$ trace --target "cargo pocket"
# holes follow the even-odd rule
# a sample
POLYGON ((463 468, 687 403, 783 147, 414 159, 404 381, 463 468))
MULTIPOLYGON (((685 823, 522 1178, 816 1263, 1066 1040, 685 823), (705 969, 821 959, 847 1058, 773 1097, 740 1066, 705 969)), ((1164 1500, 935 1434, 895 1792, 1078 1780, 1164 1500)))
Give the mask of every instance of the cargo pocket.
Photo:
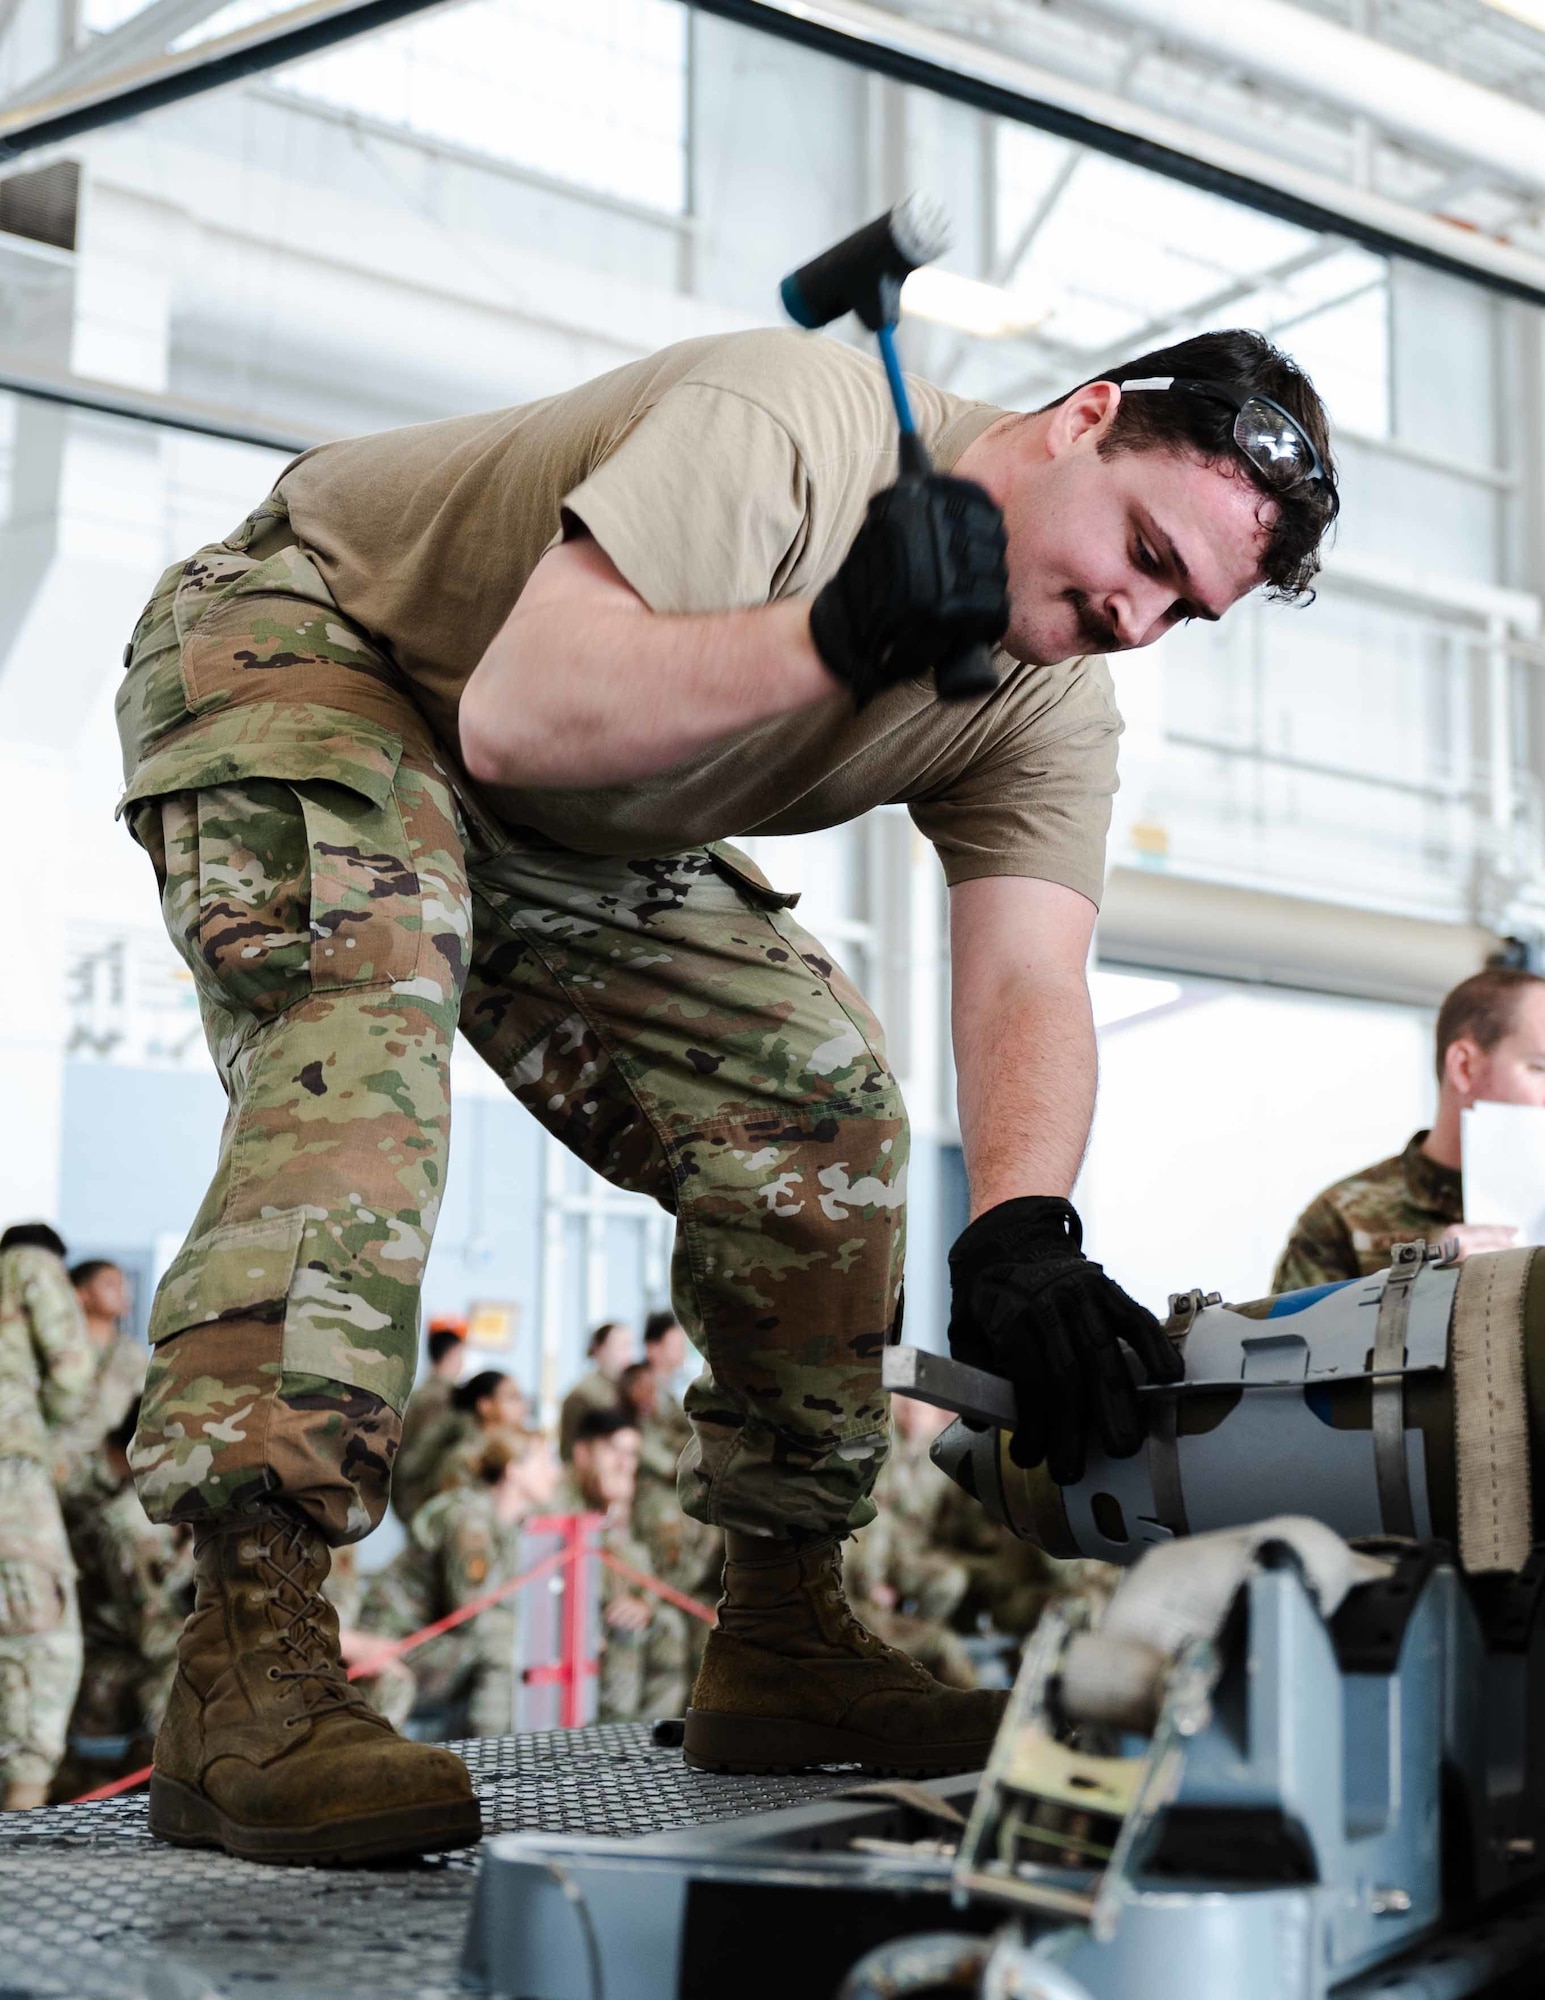
POLYGON ((403 745, 389 732, 341 712, 248 706, 206 719, 175 741, 164 744, 136 771, 120 808, 158 865, 169 922, 202 989, 218 1005, 269 1018, 304 1000, 308 991, 384 985, 415 977, 422 948, 421 890, 395 786, 403 745), (148 807, 168 795, 187 795, 176 842, 153 841, 148 807))
POLYGON ((326 782, 343 786, 380 808, 391 798, 403 748, 402 736, 360 715, 318 704, 251 703, 200 718, 161 742, 136 765, 117 809, 120 817, 139 801, 206 786, 239 784, 250 778, 270 778, 296 782, 326 782))
MULTIPOLYGON (((206 1447, 228 1492, 264 1469, 270 1447, 268 1421, 254 1421, 254 1406, 282 1403, 298 1381, 309 1395, 330 1382, 367 1394, 400 1415, 411 1383, 412 1364, 396 1351, 392 1321, 351 1278, 339 1275, 335 1247, 316 1209, 298 1208, 244 1223, 229 1224, 197 1236, 184 1246, 161 1282, 152 1309, 148 1334, 155 1353, 149 1426, 164 1442, 173 1431, 206 1447)), ((208 1467, 194 1467, 197 1478, 207 1477, 208 1467)))
POLYGON ((152 1348, 188 1329, 235 1317, 271 1319, 280 1337, 308 1215, 298 1208, 248 1223, 227 1225, 190 1240, 167 1269, 155 1296, 148 1332, 152 1348))
POLYGON ((310 969, 313 991, 328 991, 347 986, 371 986, 411 980, 417 971, 423 934, 420 880, 410 858, 406 830, 394 796, 378 808, 359 800, 340 787, 317 785, 298 788, 309 855, 310 879, 310 969))
POLYGON ((368 703, 378 699, 386 688, 406 700, 404 686, 382 651, 342 613, 310 559, 291 544, 258 561, 240 554, 227 559, 236 571, 233 581, 221 582, 216 603, 178 601, 181 637, 180 678, 188 711, 196 716, 249 702, 248 684, 257 679, 270 694, 288 682, 290 699, 329 683, 329 692, 311 696, 324 702, 358 682, 357 694, 368 703))

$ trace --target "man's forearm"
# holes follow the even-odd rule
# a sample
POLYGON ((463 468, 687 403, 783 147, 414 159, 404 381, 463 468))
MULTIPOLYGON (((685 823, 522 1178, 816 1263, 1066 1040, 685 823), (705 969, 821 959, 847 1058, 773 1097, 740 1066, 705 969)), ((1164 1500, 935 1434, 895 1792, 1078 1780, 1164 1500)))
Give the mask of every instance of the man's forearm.
POLYGON ((1085 1152, 1095 1097, 1097 1053, 1087 985, 1081 975, 1042 980, 1027 973, 955 996, 954 1031, 961 1128, 973 1218, 1003 1201, 1026 1195, 1068 1195, 1074 1183, 1085 1152))
POLYGON ((593 544, 580 542, 550 552, 468 683, 459 713, 463 756, 473 777, 499 787, 609 786, 655 775, 733 733, 837 695, 839 688, 810 641, 808 603, 797 599, 726 613, 675 616, 654 613, 623 583, 593 544), (590 584, 576 612, 575 581, 590 584))

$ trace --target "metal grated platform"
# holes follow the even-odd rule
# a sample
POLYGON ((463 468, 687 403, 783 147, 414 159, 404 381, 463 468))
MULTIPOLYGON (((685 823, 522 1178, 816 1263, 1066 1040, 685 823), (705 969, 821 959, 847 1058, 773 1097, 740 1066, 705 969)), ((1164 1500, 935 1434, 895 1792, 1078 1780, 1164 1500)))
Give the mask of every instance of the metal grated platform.
MULTIPOLYGON (((456 1974, 475 1867, 475 1851, 420 1863, 366 1870, 261 1867, 222 1856, 172 1850, 150 1839, 142 1795, 126 1800, 0 1817, 0 2000, 368 2000, 440 2000, 465 1993, 456 1974)), ((678 1751, 652 1748, 645 1724, 615 1724, 461 1744, 481 1798, 485 1831, 583 1832, 624 1838, 807 1801, 848 1787, 857 1774, 834 1770, 795 1777, 728 1777, 690 1771, 678 1751)))

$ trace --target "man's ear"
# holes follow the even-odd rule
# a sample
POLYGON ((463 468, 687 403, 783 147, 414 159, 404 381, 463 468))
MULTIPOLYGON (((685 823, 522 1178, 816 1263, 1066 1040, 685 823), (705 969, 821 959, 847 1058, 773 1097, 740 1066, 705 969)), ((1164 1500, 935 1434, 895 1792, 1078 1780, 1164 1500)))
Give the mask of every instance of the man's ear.
POLYGON ((1469 1036, 1460 1036, 1448 1046, 1444 1058, 1444 1079, 1449 1088, 1466 1101, 1472 1099, 1475 1091, 1477 1067, 1483 1052, 1469 1036))
POLYGON ((1121 389, 1115 382, 1097 381, 1077 389, 1053 410, 1045 438, 1045 448, 1049 456, 1057 456, 1080 443, 1097 444, 1109 430, 1121 401, 1121 389))

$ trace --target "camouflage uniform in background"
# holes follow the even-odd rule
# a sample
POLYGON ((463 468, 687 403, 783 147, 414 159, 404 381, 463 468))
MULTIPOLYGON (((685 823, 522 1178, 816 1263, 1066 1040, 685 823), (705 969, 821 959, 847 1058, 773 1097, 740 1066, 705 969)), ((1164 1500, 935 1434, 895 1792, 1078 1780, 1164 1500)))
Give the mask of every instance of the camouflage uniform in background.
POLYGON ((609 1412, 620 1411, 625 1407, 619 1383, 598 1369, 592 1368, 579 1379, 564 1398, 560 1408, 558 1439, 559 1457, 566 1466, 571 1462, 575 1434, 582 1418, 593 1410, 609 1412))
POLYGON ((1428 1131, 1416 1132, 1402 1153, 1333 1184, 1314 1199, 1295 1223, 1272 1280, 1273 1294, 1366 1276, 1387 1268, 1394 1245, 1422 1239, 1438 1243, 1449 1229, 1463 1220, 1462 1178, 1459 1171, 1439 1164, 1421 1151, 1428 1131))
MULTIPOLYGON (((392 1661, 380 1672, 361 1677, 360 1686, 373 1707, 401 1731, 413 1710, 418 1688, 410 1656, 392 1661)), ((363 1631, 363 1606, 367 1579, 359 1571, 356 1546, 350 1545, 334 1552, 330 1569, 321 1589, 337 1614, 340 1631, 363 1631)))
MULTIPOLYGON (((514 1577, 519 1572, 519 1529, 498 1520, 492 1487, 481 1481, 436 1494, 417 1512, 406 1544, 385 1568, 366 1579, 359 1619, 361 1629, 390 1638, 403 1638, 514 1577)), ((452 1732, 484 1737, 507 1734, 515 1730, 517 1607, 513 1596, 482 1611, 458 1627, 426 1642, 409 1656, 420 1706, 456 1712, 452 1732)))
POLYGON ((1028 1636, 1049 1604, 1082 1603, 1094 1616, 1102 1611, 1122 1573, 1119 1567, 1090 1559, 1056 1559, 993 1522, 978 1503, 948 1481, 947 1490, 937 1520, 938 1546, 963 1565, 969 1581, 951 1621, 957 1632, 974 1633, 984 1628, 1017 1640, 1028 1636))
POLYGON ((391 1472, 391 1505, 405 1527, 409 1525, 421 1506, 439 1489, 439 1471, 445 1454, 466 1439, 474 1420, 455 1410, 450 1403, 453 1385, 443 1378, 432 1375, 413 1389, 403 1413, 401 1439, 391 1472))
MULTIPOLYGON (((637 1633, 603 1624, 599 1673, 597 1719, 602 1722, 684 1716, 695 1671, 688 1624, 700 1623, 675 1606, 656 1598, 603 1564, 600 1596, 602 1611, 619 1595, 643 1596, 650 1606, 650 1623, 637 1633)), ((649 1551, 623 1527, 603 1531, 602 1548, 643 1574, 652 1574, 649 1551)))
POLYGON ((900 1646, 948 1686, 975 1687, 977 1679, 969 1657, 949 1622, 966 1593, 970 1578, 964 1564, 939 1546, 940 1521, 947 1493, 956 1489, 930 1462, 927 1440, 910 1439, 897 1428, 875 1489, 878 1518, 845 1546, 844 1576, 849 1595, 862 1622, 888 1643, 900 1646), (896 1596, 894 1605, 875 1601, 875 1587, 884 1586, 896 1596))
POLYGON ((672 1397, 669 1408, 642 1423, 640 1430, 640 1455, 631 1520, 632 1533, 647 1551, 649 1572, 678 1589, 711 1604, 718 1598, 723 1561, 723 1532, 682 1512, 677 1486, 677 1470, 681 1455, 691 1441, 691 1429, 680 1404, 672 1397))
POLYGON ((159 1725, 176 1667, 176 1642, 193 1600, 192 1538, 190 1529, 151 1523, 128 1477, 118 1480, 99 1457, 73 1481, 63 1511, 77 1570, 85 1662, 70 1729, 71 1738, 151 1737, 159 1725))
MULTIPOLYGON (((681 1404, 662 1386, 656 1385, 657 1412, 642 1424, 639 1466, 630 1523, 633 1538, 641 1545, 644 1570, 709 1607, 715 1605, 720 1594, 723 1563, 723 1532, 683 1513, 677 1490, 677 1465, 692 1433, 681 1404)), ((710 1626, 683 1612, 688 1672, 695 1675, 710 1626)))
POLYGON ((0 1796, 7 1787, 45 1787, 58 1767, 80 1676, 82 1652, 73 1563, 52 1475, 52 1426, 75 1420, 92 1389, 96 1358, 79 1303, 61 1260, 46 1250, 28 1246, 0 1253, 0 1796))
POLYGON ((92 1487, 97 1471, 97 1456, 106 1437, 122 1423, 136 1400, 142 1395, 149 1358, 147 1347, 131 1336, 120 1333, 102 1347, 93 1346, 96 1368, 94 1385, 82 1415, 53 1433, 53 1460, 55 1479, 63 1494, 79 1486, 92 1487))
POLYGON ((198 1519, 277 1493, 304 1509, 333 1544, 360 1538, 381 1518, 418 1349, 418 1290, 444 1187, 451 1042, 457 1026, 539 1121, 612 1184, 651 1195, 678 1219, 674 1305, 708 1366, 687 1394, 694 1435, 679 1476, 684 1507, 698 1519, 824 1535, 864 1525, 886 1437, 878 1360, 898 1308, 908 1129, 875 1021, 862 999, 751 865, 725 844, 631 862, 570 852, 502 828, 482 811, 377 644, 343 617, 271 499, 229 538, 166 572, 137 628, 119 704, 131 825, 156 867, 168 930, 194 976, 210 1047, 231 1102, 214 1183, 153 1305, 151 1368, 132 1463, 153 1519, 198 1519))

